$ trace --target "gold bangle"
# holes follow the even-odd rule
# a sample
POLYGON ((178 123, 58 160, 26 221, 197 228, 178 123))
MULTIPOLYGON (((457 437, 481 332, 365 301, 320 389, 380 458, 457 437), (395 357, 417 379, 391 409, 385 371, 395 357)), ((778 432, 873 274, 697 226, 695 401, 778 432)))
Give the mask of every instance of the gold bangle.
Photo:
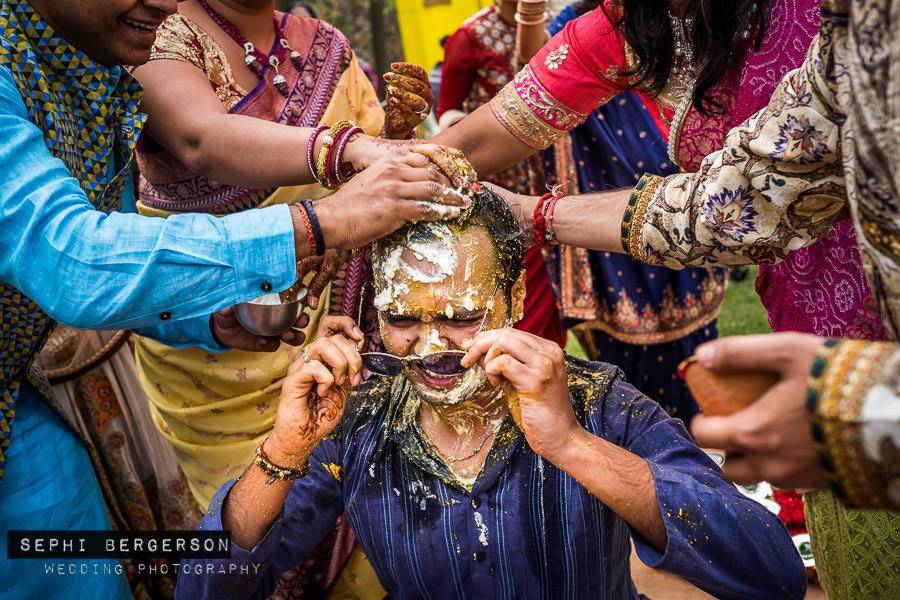
POLYGON ((354 123, 348 120, 341 120, 332 125, 328 131, 323 137, 323 144, 320 150, 316 165, 318 178, 326 189, 336 189, 339 185, 329 180, 328 175, 328 156, 332 146, 342 132, 355 126, 354 123))
POLYGON ((517 24, 528 26, 535 25, 541 25, 545 23, 549 20, 549 15, 545 11, 539 20, 531 21, 527 21, 523 20, 521 15, 518 13, 515 14, 514 19, 517 24))

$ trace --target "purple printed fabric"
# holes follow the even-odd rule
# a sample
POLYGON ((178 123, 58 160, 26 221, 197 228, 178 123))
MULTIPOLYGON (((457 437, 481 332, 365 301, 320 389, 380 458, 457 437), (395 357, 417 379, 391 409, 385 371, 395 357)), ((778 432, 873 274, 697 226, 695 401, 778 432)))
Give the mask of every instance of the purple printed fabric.
MULTIPOLYGON (((886 333, 874 309, 874 302, 863 270, 852 223, 848 220, 838 224, 830 234, 810 247, 792 252, 778 265, 760 267, 756 289, 767 311, 773 331, 798 331, 825 336, 858 338, 873 340, 884 339, 886 333)), ((773 2, 770 22, 760 50, 748 52, 731 109, 726 112, 729 118, 710 119, 691 109, 686 117, 679 139, 678 156, 680 164, 687 170, 694 169, 707 151, 719 148, 727 132, 766 105, 773 91, 786 73, 800 64, 819 25, 820 0, 778 0, 773 2), (703 148, 713 141, 715 148, 703 148)))
POLYGON ((886 333, 874 308, 874 302, 863 270, 852 222, 848 219, 838 223, 828 235, 812 246, 791 252, 781 264, 761 266, 756 285, 756 289, 768 313, 770 324, 775 331, 798 331, 826 337, 842 337, 871 340, 886 340, 886 333))

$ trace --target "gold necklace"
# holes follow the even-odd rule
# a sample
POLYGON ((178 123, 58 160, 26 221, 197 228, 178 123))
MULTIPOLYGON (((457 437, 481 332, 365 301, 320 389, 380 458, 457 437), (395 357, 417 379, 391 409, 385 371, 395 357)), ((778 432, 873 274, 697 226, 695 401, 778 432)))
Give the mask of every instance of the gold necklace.
POLYGON ((450 463, 458 463, 472 458, 479 454, 489 439, 496 434, 499 428, 499 424, 493 428, 489 430, 484 438, 474 450, 469 454, 465 456, 456 458, 447 456, 437 448, 424 428, 420 428, 426 443, 438 456, 450 463))

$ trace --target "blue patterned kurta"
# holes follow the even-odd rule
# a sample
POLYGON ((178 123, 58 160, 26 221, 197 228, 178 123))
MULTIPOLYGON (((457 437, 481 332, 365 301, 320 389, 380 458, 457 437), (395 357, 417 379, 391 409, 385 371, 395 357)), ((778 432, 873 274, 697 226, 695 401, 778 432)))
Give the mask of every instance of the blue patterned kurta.
MULTIPOLYGON (((509 418, 504 422, 471 493, 461 486, 423 441, 415 421, 415 405, 404 382, 371 381, 354 391, 339 428, 314 451, 310 475, 294 483, 283 511, 263 540, 250 552, 233 546, 231 560, 187 563, 179 574, 178 598, 265 598, 283 571, 297 564, 330 529, 338 515, 345 513, 390 598, 474 598, 579 598, 630 599, 638 597, 630 575, 631 541, 645 564, 678 574, 716 596, 726 598, 803 598, 806 575, 792 542, 777 517, 727 483, 713 463, 691 441, 682 424, 623 381, 614 366, 569 359, 569 390, 578 421, 589 431, 633 452, 648 461, 669 543, 664 553, 657 551, 619 517, 572 478, 535 454, 509 418)), ((199 528, 222 529, 222 505, 234 481, 218 491, 199 528)))
MULTIPOLYGON (((591 357, 621 367, 628 380, 644 393, 656 400, 672 415, 689 422, 698 409, 683 382, 675 376, 679 363, 691 355, 697 346, 717 335, 715 320, 722 300, 725 281, 724 270, 688 269, 680 271, 644 264, 626 255, 591 251, 588 262, 579 264, 567 275, 582 282, 591 281, 594 289, 581 292, 592 295, 598 306, 591 316, 566 314, 568 327, 580 326, 576 333, 591 357)), ((567 176, 576 176, 580 193, 592 193, 633 186, 644 173, 669 174, 679 172, 667 155, 667 145, 646 108, 636 93, 625 91, 599 108, 570 133, 573 170, 567 176)), ((560 31, 567 22, 578 16, 570 5, 562 11, 549 27, 551 35, 560 31)), ((545 167, 550 181, 555 181, 557 164, 553 150, 545 153, 545 167)), ((569 301, 564 290, 564 309, 580 300, 569 301)))
POLYGON ((79 328, 132 329, 174 345, 195 345, 217 350, 209 329, 209 313, 259 295, 263 286, 285 290, 296 278, 293 231, 287 206, 277 206, 220 219, 207 215, 178 215, 164 220, 114 212, 135 207, 132 199, 122 200, 131 178, 132 151, 144 116, 137 111, 140 92, 137 82, 120 68, 100 66, 54 33, 25 0, 0 0, 0 475, 1 479, 19 390, 54 320, 79 328))

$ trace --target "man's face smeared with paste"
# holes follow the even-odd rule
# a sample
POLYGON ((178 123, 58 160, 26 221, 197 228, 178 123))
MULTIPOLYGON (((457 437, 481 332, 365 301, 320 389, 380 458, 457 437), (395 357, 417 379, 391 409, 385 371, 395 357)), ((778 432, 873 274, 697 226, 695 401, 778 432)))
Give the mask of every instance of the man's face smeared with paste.
MULTIPOLYGON (((375 268, 376 290, 375 306, 378 310, 383 341, 387 351, 398 356, 423 355, 446 350, 463 350, 466 343, 477 333, 487 310, 498 279, 495 250, 484 227, 474 226, 458 231, 441 222, 426 225, 437 239, 424 241, 406 238, 402 243, 384 249, 376 257, 375 268)), ((406 374, 423 400, 432 403, 452 404, 462 401, 487 384, 483 369, 476 366, 457 376, 439 376, 426 371, 418 364, 406 370, 406 374)), ((505 291, 502 286, 496 291, 492 309, 485 320, 483 331, 507 325, 508 310, 505 291)))

